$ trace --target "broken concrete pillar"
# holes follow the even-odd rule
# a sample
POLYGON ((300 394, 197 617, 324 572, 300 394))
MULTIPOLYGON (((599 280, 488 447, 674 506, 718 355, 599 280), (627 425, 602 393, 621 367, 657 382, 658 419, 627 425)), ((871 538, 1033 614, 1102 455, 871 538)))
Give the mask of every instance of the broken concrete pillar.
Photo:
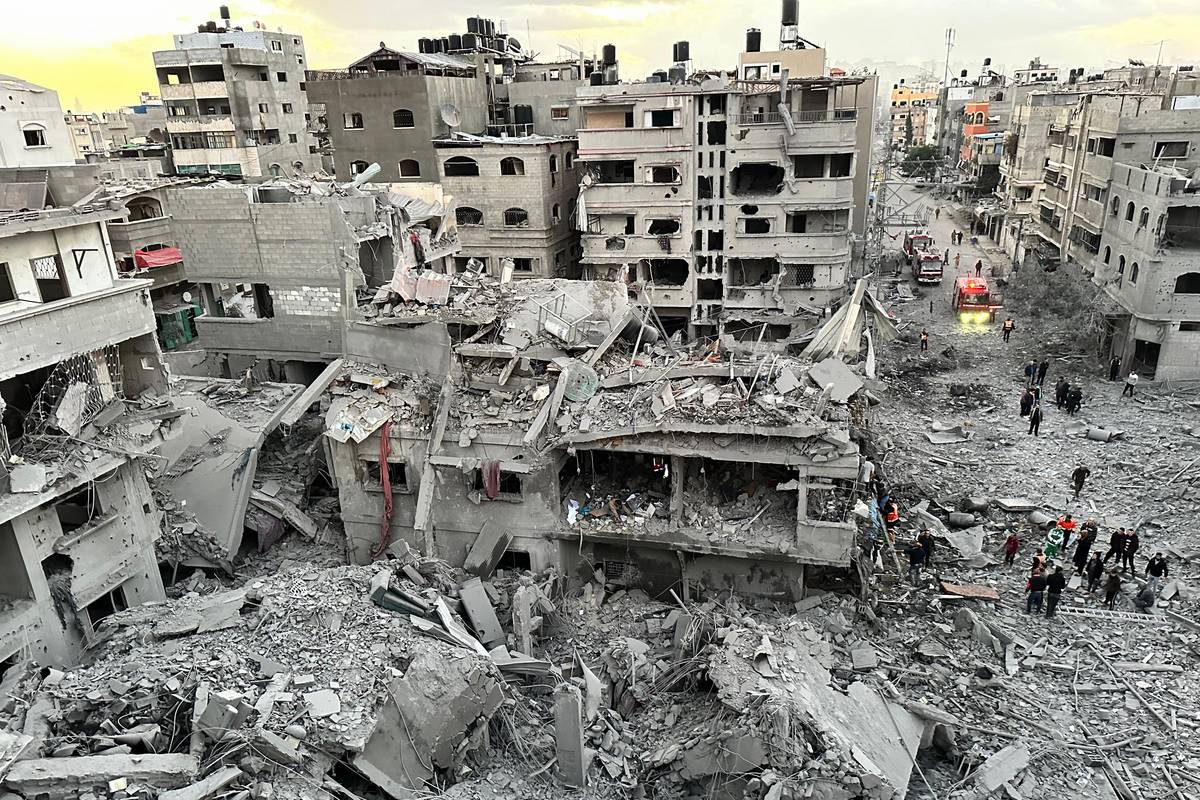
POLYGON ((175 754, 139 754, 40 759, 18 761, 13 764, 5 779, 5 786, 28 798, 38 797, 42 800, 71 800, 105 785, 114 778, 126 778, 129 783, 160 790, 180 788, 192 782, 200 768, 197 759, 187 755, 175 754))
POLYGON ((559 684, 554 693, 554 700, 556 752, 560 777, 570 787, 585 787, 587 766, 584 754, 581 693, 577 687, 569 684, 559 684))
POLYGON ((1030 759, 1030 751, 1022 745, 1009 745, 988 758, 978 770, 975 775, 976 783, 981 786, 989 793, 994 791, 1017 776, 1028 766, 1030 759))

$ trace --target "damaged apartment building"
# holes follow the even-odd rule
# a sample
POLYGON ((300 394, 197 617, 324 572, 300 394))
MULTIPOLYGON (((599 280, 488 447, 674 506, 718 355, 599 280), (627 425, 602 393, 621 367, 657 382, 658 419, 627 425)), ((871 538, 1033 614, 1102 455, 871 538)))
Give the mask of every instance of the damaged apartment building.
MULTIPOLYGON (((342 518, 351 557, 357 564, 410 550, 457 564, 602 571, 612 579, 663 593, 669 588, 702 594, 708 586, 789 599, 802 597, 804 586, 843 582, 856 552, 855 484, 861 459, 849 429, 865 412, 861 379, 836 356, 813 361, 777 354, 739 355, 708 344, 676 345, 617 281, 543 280, 510 281, 468 272, 453 276, 442 306, 402 301, 398 277, 390 297, 372 300, 374 320, 347 334, 346 356, 311 386, 301 406, 329 387, 326 433, 329 465, 341 499, 342 518)), ((854 341, 865 301, 859 292, 849 323, 844 312, 827 322, 854 341)))
POLYGON ((654 308, 669 334, 678 331, 690 338, 719 337, 728 346, 740 341, 781 349, 800 344, 847 294, 854 240, 865 224, 870 139, 876 76, 848 76, 827 70, 825 51, 795 36, 778 51, 761 52, 759 31, 751 30, 736 75, 700 73, 688 78, 683 65, 645 82, 592 86, 580 89, 579 159, 585 163, 578 208, 583 227, 583 270, 586 277, 626 281, 640 303, 654 308))
POLYGON ((439 272, 452 271, 451 256, 458 251, 457 233, 448 206, 450 201, 436 184, 364 185, 339 184, 328 179, 271 180, 241 184, 225 182, 173 188, 165 192, 163 203, 203 314, 195 319, 204 364, 192 363, 184 370, 230 378, 254 366, 261 377, 307 383, 343 353, 343 326, 357 315, 357 292, 373 292, 391 280, 396 264, 412 267, 425 265, 439 272))
POLYGON ((118 279, 104 224, 120 217, 119 211, 55 209, 0 216, 0 408, 4 425, 0 430, 0 669, 29 656, 50 664, 72 663, 93 639, 95 625, 106 616, 134 604, 165 598, 153 545, 159 534, 159 519, 141 465, 132 449, 96 432, 123 412, 122 399, 164 387, 165 378, 155 341, 147 279, 118 279))

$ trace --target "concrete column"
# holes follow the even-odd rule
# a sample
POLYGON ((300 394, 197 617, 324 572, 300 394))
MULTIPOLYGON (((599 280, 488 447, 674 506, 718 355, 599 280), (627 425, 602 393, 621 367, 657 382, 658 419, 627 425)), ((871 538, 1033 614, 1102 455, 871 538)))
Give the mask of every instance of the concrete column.
POLYGON ((688 460, 681 456, 672 455, 670 463, 671 475, 671 496, 670 501, 671 529, 679 529, 681 521, 686 475, 689 464, 688 460))
POLYGON ((581 694, 577 686, 561 683, 555 690, 554 697, 556 752, 560 777, 569 787, 585 787, 587 765, 584 752, 581 694))
POLYGON ((799 468, 797 478, 798 483, 797 498, 797 514, 796 531, 797 543, 800 543, 801 530, 803 529, 807 515, 807 497, 809 473, 807 468, 799 468))

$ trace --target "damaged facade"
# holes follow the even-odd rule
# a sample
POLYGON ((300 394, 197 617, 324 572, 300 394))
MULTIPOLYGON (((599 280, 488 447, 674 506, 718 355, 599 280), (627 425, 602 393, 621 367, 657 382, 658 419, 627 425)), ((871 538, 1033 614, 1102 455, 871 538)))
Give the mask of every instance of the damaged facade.
MULTIPOLYGON (((585 168, 578 202, 585 277, 624 280, 644 304, 653 307, 669 331, 682 331, 690 337, 720 337, 726 346, 742 341, 782 348, 798 342, 817 325, 823 309, 836 305, 846 293, 852 250, 853 206, 860 187, 865 195, 868 161, 860 145, 859 110, 873 105, 873 97, 858 97, 867 78, 825 76, 823 51, 808 51, 801 74, 748 79, 720 75, 679 83, 618 84, 580 89, 578 99, 582 115, 579 152, 585 168)), ((749 53, 751 61, 771 54, 749 53)))
POLYGON ((159 519, 136 449, 118 444, 98 431, 123 411, 123 399, 165 386, 149 303, 150 281, 118 279, 104 224, 120 217, 119 212, 52 210, 0 217, 0 409, 3 419, 0 444, 0 669, 29 657, 46 664, 72 664, 95 639, 95 626, 106 616, 129 606, 165 597, 153 546, 159 535, 159 519))

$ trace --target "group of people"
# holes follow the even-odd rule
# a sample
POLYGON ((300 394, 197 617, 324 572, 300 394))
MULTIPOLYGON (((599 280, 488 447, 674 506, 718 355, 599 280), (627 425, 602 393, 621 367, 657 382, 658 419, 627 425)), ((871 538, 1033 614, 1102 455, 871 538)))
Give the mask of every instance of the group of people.
POLYGON ((1077 386, 1072 386, 1068 380, 1060 377, 1055 386, 1055 402, 1057 408, 1066 410, 1069 415, 1075 415, 1082 405, 1083 397, 1082 389, 1077 386))

